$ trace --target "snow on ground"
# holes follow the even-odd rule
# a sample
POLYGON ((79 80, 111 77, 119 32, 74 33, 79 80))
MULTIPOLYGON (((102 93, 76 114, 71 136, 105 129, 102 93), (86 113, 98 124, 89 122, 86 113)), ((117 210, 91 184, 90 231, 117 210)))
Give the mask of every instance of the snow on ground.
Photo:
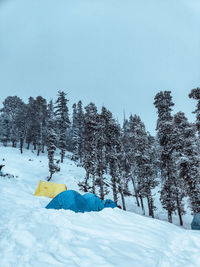
MULTIPOLYGON (((44 180, 48 176, 47 159, 45 155, 37 156, 30 151, 25 151, 22 157, 17 149, 0 147, 0 162, 5 164, 4 172, 11 173, 18 176, 18 178, 10 179, 0 177, 0 266, 4 267, 49 266, 105 266, 117 266, 152 267, 156 266, 167 267, 176 266, 187 267, 200 266, 200 231, 186 230, 166 222, 142 216, 131 212, 127 212, 117 209, 105 209, 101 212, 79 213, 77 214, 71 211, 61 210, 48 210, 44 208, 49 203, 50 199, 42 197, 34 197, 34 192, 40 179, 44 180), (4 157, 5 161, 1 161, 4 157)), ((78 190, 77 181, 84 177, 84 170, 77 167, 70 159, 66 159, 62 167, 61 172, 56 174, 52 181, 66 184, 68 188, 78 190)))

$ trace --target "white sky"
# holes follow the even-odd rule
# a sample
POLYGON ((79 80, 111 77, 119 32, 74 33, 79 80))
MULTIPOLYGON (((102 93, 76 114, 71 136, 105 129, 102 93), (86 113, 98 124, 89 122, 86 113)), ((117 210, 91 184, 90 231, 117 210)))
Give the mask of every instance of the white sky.
POLYGON ((92 100, 99 107, 103 104, 110 109, 117 118, 122 121, 124 108, 127 116, 131 113, 140 115, 148 130, 154 133, 157 118, 156 111, 153 105, 153 99, 156 93, 161 90, 171 90, 176 105, 175 111, 183 110, 191 121, 194 117, 191 113, 195 108, 195 101, 189 99, 188 94, 192 88, 200 86, 200 0, 194 0, 60 0, 0 0, 0 103, 9 95, 17 95, 27 101, 29 96, 42 95, 48 99, 55 98, 58 89, 67 91, 71 107, 74 101, 83 100, 84 106, 92 100))

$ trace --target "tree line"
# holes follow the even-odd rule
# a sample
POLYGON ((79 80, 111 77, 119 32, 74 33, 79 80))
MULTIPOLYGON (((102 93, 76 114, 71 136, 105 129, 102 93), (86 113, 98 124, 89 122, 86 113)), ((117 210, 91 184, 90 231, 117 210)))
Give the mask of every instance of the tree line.
POLYGON ((156 94, 154 101, 154 105, 157 110, 158 117, 157 124, 157 133, 156 138, 147 132, 144 124, 138 115, 130 115, 129 119, 125 118, 122 126, 118 123, 111 112, 104 105, 99 113, 94 103, 89 103, 84 109, 81 101, 73 104, 71 119, 69 114, 67 94, 59 90, 57 100, 48 102, 41 95, 35 98, 30 97, 26 105, 18 96, 8 96, 3 103, 3 107, 0 111, 0 140, 4 146, 11 144, 14 148, 18 145, 22 154, 24 149, 35 149, 38 155, 47 151, 49 162, 49 181, 55 172, 59 171, 64 160, 66 151, 72 152, 72 159, 85 169, 86 174, 82 181, 78 181, 81 190, 99 195, 102 201, 111 189, 115 203, 121 198, 124 211, 126 209, 125 196, 133 196, 137 204, 145 214, 144 203, 144 198, 148 205, 149 216, 154 217, 155 206, 154 201, 154 190, 160 183, 160 199, 162 206, 168 213, 168 221, 172 223, 172 215, 177 212, 179 216, 180 225, 183 225, 182 217, 185 213, 184 204, 184 198, 188 196, 191 209, 194 213, 200 213, 200 152, 199 148, 200 126, 200 87, 191 91, 189 97, 197 100, 196 119, 196 123, 190 123, 182 111, 172 116, 172 109, 174 105, 170 91, 162 91, 156 94), (55 150, 60 151, 60 160, 55 159, 55 150))

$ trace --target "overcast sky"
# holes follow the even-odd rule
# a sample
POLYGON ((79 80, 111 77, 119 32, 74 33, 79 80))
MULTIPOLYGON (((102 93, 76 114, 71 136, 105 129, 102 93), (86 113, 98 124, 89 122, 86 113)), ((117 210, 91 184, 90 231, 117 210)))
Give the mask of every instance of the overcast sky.
POLYGON ((153 105, 153 100, 156 93, 161 90, 171 90, 176 105, 175 112, 183 110, 191 121, 194 117, 191 113, 195 108, 195 101, 188 98, 188 94, 192 88, 200 87, 200 0, 47 0, 0 0, 0 103, 9 95, 17 95, 27 101, 29 96, 42 95, 48 99, 55 98, 58 89, 68 92, 70 106, 79 99, 83 100, 84 106, 92 100, 99 107, 103 104, 111 110, 116 118, 122 121, 124 108, 127 116, 131 113, 140 115, 148 130, 154 133, 157 119, 156 111, 153 105))

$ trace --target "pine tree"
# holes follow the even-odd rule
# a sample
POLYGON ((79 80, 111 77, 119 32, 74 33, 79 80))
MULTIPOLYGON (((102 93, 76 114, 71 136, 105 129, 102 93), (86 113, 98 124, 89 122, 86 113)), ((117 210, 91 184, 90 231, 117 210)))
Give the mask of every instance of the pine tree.
MULTIPOLYGON (((131 165, 132 159, 130 151, 131 151, 130 136, 130 125, 128 120, 124 118, 121 137, 121 150, 122 148, 121 162, 122 174, 124 182, 124 195, 126 196, 130 196, 132 195, 129 189, 129 185, 128 187, 129 181, 130 181, 132 176, 131 173, 131 165)), ((140 206, 138 198, 135 196, 138 207, 140 206)))
POLYGON ((36 102, 33 97, 29 97, 29 100, 27 106, 27 127, 26 136, 27 150, 28 148, 29 150, 31 142, 34 146, 34 149, 36 149, 37 137, 38 133, 37 126, 38 125, 37 123, 36 108, 36 102))
POLYGON ((24 104, 24 103, 19 97, 15 96, 10 96, 6 98, 3 103, 3 107, 1 110, 2 114, 2 124, 4 125, 4 129, 3 140, 4 144, 6 145, 8 141, 11 141, 13 147, 16 147, 17 141, 18 143, 19 138, 17 134, 16 127, 16 117, 20 110, 23 108, 24 104))
POLYGON ((78 129, 77 112, 77 108, 75 102, 72 107, 73 108, 72 123, 72 132, 73 148, 73 159, 76 160, 78 159, 78 129))
POLYGON ((46 123, 47 115, 47 106, 46 99, 40 96, 39 95, 36 99, 35 104, 36 110, 36 114, 35 114, 37 121, 37 153, 38 157, 41 151, 44 152, 44 147, 46 136, 46 127, 47 121, 46 123))
POLYGON ((95 183, 96 183, 95 177, 96 171, 96 166, 97 158, 96 160, 97 155, 96 150, 97 152, 97 141, 98 121, 97 122, 98 118, 97 108, 94 103, 91 103, 85 107, 86 112, 84 118, 84 126, 85 130, 84 141, 84 149, 83 164, 83 168, 84 166, 86 172, 86 176, 83 182, 80 182, 79 185, 82 190, 86 192, 92 189, 92 193, 96 193, 95 183), (89 185, 89 181, 91 177, 92 179, 92 186, 89 185))
POLYGON ((77 148, 78 156, 80 160, 80 163, 82 163, 84 150, 84 134, 85 130, 84 125, 84 114, 82 106, 82 101, 79 101, 77 105, 77 128, 78 132, 77 141, 77 148))
POLYGON ((107 184, 106 182, 105 184, 105 179, 104 174, 106 173, 107 167, 106 149, 107 141, 107 127, 109 123, 109 119, 110 113, 105 107, 102 107, 102 109, 101 113, 97 118, 97 124, 95 140, 96 142, 96 158, 95 156, 96 162, 95 174, 96 176, 96 184, 99 188, 100 197, 103 201, 105 196, 107 193, 108 195, 107 184))
POLYGON ((73 156, 75 160, 77 160, 79 159, 81 164, 82 164, 84 149, 84 115, 82 107, 82 103, 80 100, 77 105, 75 104, 73 104, 73 118, 72 127, 73 145, 73 156))
POLYGON ((1 141, 5 147, 6 146, 7 146, 10 139, 10 124, 9 115, 6 113, 1 113, 0 122, 0 126, 1 130, 0 135, 1 141))
MULTIPOLYGON (((110 119, 107 125, 108 125, 108 129, 107 134, 108 134, 107 143, 107 159, 109 166, 109 173, 111 177, 111 182, 113 194, 113 198, 115 203, 117 204, 118 200, 118 187, 120 178, 120 173, 118 157, 118 153, 120 153, 120 130, 118 126, 115 121, 111 118, 110 119)), ((121 190, 122 192, 122 188, 120 188, 121 190)))
POLYGON ((124 182, 122 172, 122 168, 121 163, 120 165, 122 155, 121 142, 121 130, 120 126, 115 120, 113 117, 112 113, 104 107, 102 107, 101 118, 102 122, 101 124, 103 132, 101 135, 103 137, 104 143, 105 156, 104 171, 110 175, 111 179, 111 186, 113 193, 113 198, 115 203, 117 204, 118 200, 118 194, 120 194, 122 199, 122 202, 124 210, 126 209, 125 203, 124 192, 124 182))
POLYGON ((143 152, 140 151, 145 148, 144 147, 146 140, 143 140, 144 129, 144 125, 141 121, 140 117, 136 115, 134 116, 131 115, 129 121, 129 137, 128 135, 129 141, 128 139, 129 147, 128 156, 131 168, 130 171, 130 175, 134 190, 134 192, 136 199, 137 203, 139 203, 139 198, 140 200, 140 204, 144 214, 145 212, 143 202, 143 197, 140 191, 142 184, 141 186, 141 181, 142 177, 140 180, 141 175, 140 170, 141 169, 140 164, 139 166, 141 159, 139 158, 143 156, 143 152))
POLYGON ((58 147, 60 148, 61 152, 61 163, 63 163, 64 158, 67 145, 66 143, 67 137, 67 129, 68 129, 70 124, 68 110, 67 103, 68 101, 66 97, 66 93, 62 91, 59 91, 58 93, 58 97, 56 102, 55 111, 56 119, 57 123, 58 141, 58 147))
POLYGON ((189 95, 189 97, 194 99, 197 100, 197 104, 196 109, 193 113, 197 114, 196 115, 196 125, 199 136, 200 138, 200 88, 195 88, 197 89, 192 89, 189 95))
MULTIPOLYGON (((176 160, 178 178, 177 181, 180 185, 179 187, 182 191, 182 197, 184 197, 186 192, 190 200, 190 204, 191 208, 194 213, 199 213, 200 211, 200 163, 199 155, 197 146, 197 142, 195 134, 195 130, 192 124, 188 122, 187 118, 185 117, 184 113, 180 112, 174 116, 174 125, 176 134, 175 138, 176 144, 176 152, 174 156, 176 160)), ((182 203, 180 201, 180 211, 183 215, 185 212, 182 203)))
POLYGON ((156 178, 158 173, 158 155, 156 151, 156 142, 155 138, 148 133, 146 133, 147 135, 147 141, 146 145, 145 154, 143 158, 142 167, 144 171, 144 175, 142 183, 142 186, 143 196, 147 198, 148 207, 149 211, 149 216, 153 217, 154 219, 154 211, 156 208, 154 205, 154 201, 152 193, 152 191, 158 184, 158 182, 156 178))
POLYGON ((172 214, 176 209, 176 204, 177 192, 175 182, 174 182, 176 178, 174 170, 175 166, 172 155, 174 150, 173 141, 173 125, 171 112, 174 105, 172 101, 171 92, 169 91, 163 91, 165 92, 160 92, 156 95, 154 100, 154 104, 157 109, 158 115, 157 125, 158 137, 160 143, 161 149, 161 166, 162 186, 160 199, 163 207, 165 209, 168 211, 168 221, 172 223, 172 214))
POLYGON ((20 107, 21 108, 17 110, 15 119, 15 123, 17 136, 19 140, 20 149, 21 155, 23 152, 23 147, 26 136, 27 128, 27 105, 23 103, 21 103, 20 107))
POLYGON ((134 190, 134 194, 138 207, 142 206, 143 213, 145 213, 143 199, 146 198, 148 203, 149 213, 150 216, 154 217, 154 211, 155 207, 153 203, 153 199, 152 190, 159 184, 156 178, 158 167, 158 157, 156 152, 156 142, 152 136, 148 133, 146 133, 145 127, 138 115, 132 116, 131 114, 129 121, 124 119, 122 135, 122 154, 121 158, 122 170, 125 185, 124 190, 125 194, 129 196, 131 195, 128 186, 128 180, 132 181, 133 186, 134 190))
MULTIPOLYGON (((123 127, 122 139, 122 143, 123 157, 122 156, 123 164, 123 176, 125 177, 126 185, 126 191, 127 195, 131 195, 128 189, 128 183, 129 179, 132 182, 134 191, 134 195, 136 199, 137 205, 139 207, 140 207, 138 191, 137 184, 137 178, 135 172, 136 162, 134 158, 135 156, 135 144, 136 146, 135 139, 135 130, 137 123, 134 119, 135 118, 131 115, 129 119, 129 122, 128 120, 124 120, 123 127)), ((137 117, 136 115, 135 120, 137 117)))
POLYGON ((123 163, 122 159, 123 155, 122 142, 121 128, 119 124, 115 121, 113 121, 115 120, 111 121, 111 131, 110 131, 113 137, 113 141, 111 147, 111 158, 110 173, 111 177, 112 187, 114 190, 115 182, 117 185, 117 192, 113 191, 113 195, 119 192, 121 198, 123 210, 126 210, 125 197, 128 191, 128 185, 127 178, 123 173, 123 163))
POLYGON ((55 163, 54 154, 56 150, 56 134, 54 128, 55 130, 55 119, 53 109, 53 103, 51 100, 48 106, 48 120, 47 137, 47 147, 49 164, 49 168, 50 176, 49 175, 48 182, 52 177, 52 175, 56 172, 60 171, 60 170, 59 166, 55 163))

